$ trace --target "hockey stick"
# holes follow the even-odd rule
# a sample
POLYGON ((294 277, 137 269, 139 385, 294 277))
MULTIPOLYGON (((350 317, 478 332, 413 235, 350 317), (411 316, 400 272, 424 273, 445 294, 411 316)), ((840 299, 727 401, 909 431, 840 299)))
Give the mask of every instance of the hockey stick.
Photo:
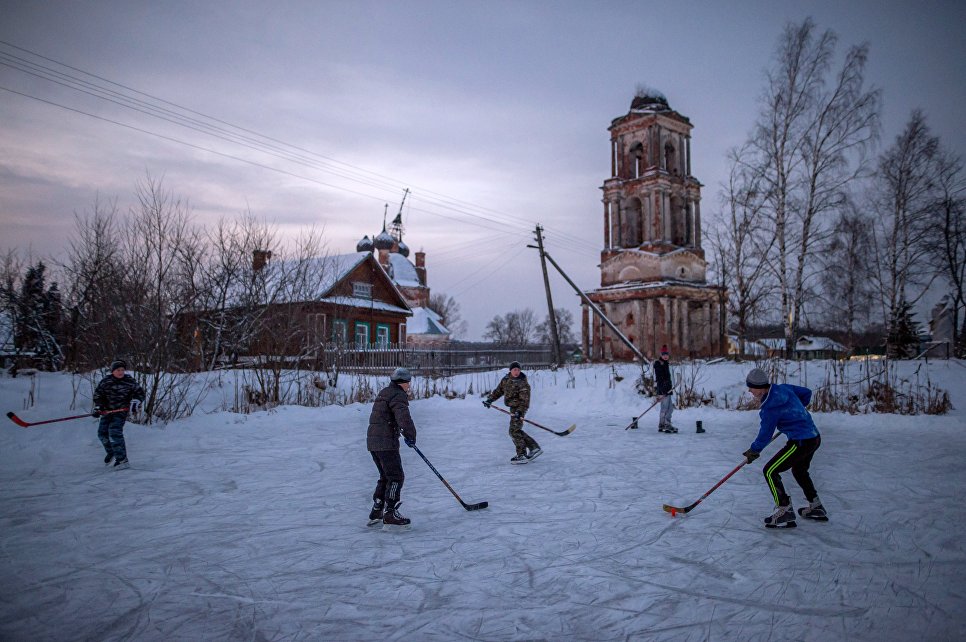
MULTIPOLYGON (((663 510, 670 513, 673 518, 678 513, 687 513, 692 510, 719 487, 723 484, 740 469, 747 464, 747 460, 743 461, 705 493, 698 500, 686 507, 676 507, 666 504, 663 505, 663 510)), ((780 433, 776 433, 772 438, 769 443, 777 438, 780 433)))
MULTIPOLYGON (((87 417, 92 417, 91 413, 35 422, 27 422, 20 418, 12 411, 7 413, 7 417, 17 425, 25 428, 45 424, 65 421, 87 417)), ((115 409, 117 410, 104 411, 99 415, 103 415, 126 411, 130 409, 128 408, 115 409)))
MULTIPOLYGON (((559 432, 546 427, 540 424, 523 417, 523 421, 530 424, 559 436, 566 436, 573 432, 576 428, 576 424, 572 424, 568 429, 559 432)), ((490 407, 504 413, 512 416, 512 413, 502 408, 490 405, 490 407)))
POLYGON ((468 504, 464 502, 452 487, 418 448, 413 444, 412 448, 426 463, 465 509, 469 511, 484 509, 488 507, 488 502, 485 501, 474 504, 468 504))
POLYGON ((650 406, 644 411, 639 415, 633 419, 631 423, 624 429, 627 430, 631 428, 636 425, 638 420, 645 414, 654 407, 661 401, 663 397, 658 397, 651 406, 650 406))

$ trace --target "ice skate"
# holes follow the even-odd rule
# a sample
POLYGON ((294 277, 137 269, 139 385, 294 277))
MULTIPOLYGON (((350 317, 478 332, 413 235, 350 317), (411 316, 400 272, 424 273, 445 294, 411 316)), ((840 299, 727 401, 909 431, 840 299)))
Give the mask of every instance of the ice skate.
POLYGON ((814 521, 825 522, 829 521, 828 516, 819 498, 817 497, 810 502, 808 507, 798 509, 798 514, 804 518, 814 520, 814 521))
POLYGON ((789 504, 788 506, 779 506, 772 515, 764 519, 765 526, 768 528, 795 528, 797 525, 795 519, 795 512, 789 504))
POLYGON ((395 504, 387 503, 384 510, 383 517, 383 531, 398 531, 410 529, 411 520, 402 516, 398 512, 398 507, 401 503, 395 504))
POLYGON ((374 502, 368 518, 368 526, 373 526, 383 522, 384 510, 384 500, 374 500, 374 502))

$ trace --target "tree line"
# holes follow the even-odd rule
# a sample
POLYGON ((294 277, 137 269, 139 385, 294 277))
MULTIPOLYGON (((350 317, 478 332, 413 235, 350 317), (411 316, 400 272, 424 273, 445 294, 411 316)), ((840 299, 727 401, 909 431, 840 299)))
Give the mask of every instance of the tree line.
POLYGON ((934 285, 950 293, 954 306, 955 351, 966 357, 966 227, 963 220, 963 163, 929 129, 925 113, 914 108, 904 128, 884 150, 881 145, 881 90, 865 85, 869 45, 850 46, 839 59, 835 32, 819 30, 811 19, 785 27, 766 77, 757 118, 745 142, 730 152, 728 181, 722 187, 720 216, 707 234, 716 281, 728 289, 728 316, 744 353, 744 344, 756 326, 779 323, 789 349, 803 327, 838 328, 850 349, 859 335, 874 329, 893 356, 914 356, 918 327, 911 310, 934 285))

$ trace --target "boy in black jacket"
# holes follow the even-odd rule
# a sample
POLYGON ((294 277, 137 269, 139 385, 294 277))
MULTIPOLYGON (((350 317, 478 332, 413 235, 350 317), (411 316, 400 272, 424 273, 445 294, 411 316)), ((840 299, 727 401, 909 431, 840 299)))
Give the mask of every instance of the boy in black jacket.
POLYGON ((401 432, 408 447, 415 446, 416 430, 410 414, 408 394, 412 376, 406 368, 397 368, 390 377, 390 384, 377 394, 370 416, 367 437, 367 447, 379 472, 379 479, 373 494, 373 505, 369 517, 369 527, 381 522, 384 529, 409 527, 411 520, 400 515, 397 510, 400 503, 401 489, 405 478, 399 450, 399 436, 401 432))
POLYGON ((673 410, 672 390, 673 386, 669 363, 669 352, 667 346, 663 344, 660 359, 656 360, 653 365, 655 373, 656 390, 661 404, 660 409, 659 432, 670 433, 678 433, 677 429, 671 425, 671 417, 673 410))
POLYGON ((122 470, 129 467, 123 433, 123 428, 129 411, 136 412, 145 399, 145 391, 130 375, 125 373, 127 363, 122 360, 115 360, 111 365, 111 374, 103 378, 95 389, 93 396, 94 409, 91 416, 100 417, 98 437, 107 452, 103 462, 108 465, 114 460, 114 470, 122 470))

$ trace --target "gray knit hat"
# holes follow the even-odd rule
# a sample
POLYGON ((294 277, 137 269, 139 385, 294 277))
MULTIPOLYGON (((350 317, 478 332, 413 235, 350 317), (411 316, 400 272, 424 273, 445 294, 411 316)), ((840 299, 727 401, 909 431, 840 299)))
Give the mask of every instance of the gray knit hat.
POLYGON ((405 368, 400 367, 395 369, 391 375, 390 378, 391 381, 399 383, 410 382, 412 378, 412 376, 409 370, 405 368))
POLYGON ((764 389, 770 386, 768 376, 763 370, 756 368, 749 372, 746 378, 746 384, 748 388, 759 389, 764 389))
POLYGON ((127 368, 126 362, 122 359, 118 359, 111 362, 110 368, 112 372, 119 368, 127 368))

